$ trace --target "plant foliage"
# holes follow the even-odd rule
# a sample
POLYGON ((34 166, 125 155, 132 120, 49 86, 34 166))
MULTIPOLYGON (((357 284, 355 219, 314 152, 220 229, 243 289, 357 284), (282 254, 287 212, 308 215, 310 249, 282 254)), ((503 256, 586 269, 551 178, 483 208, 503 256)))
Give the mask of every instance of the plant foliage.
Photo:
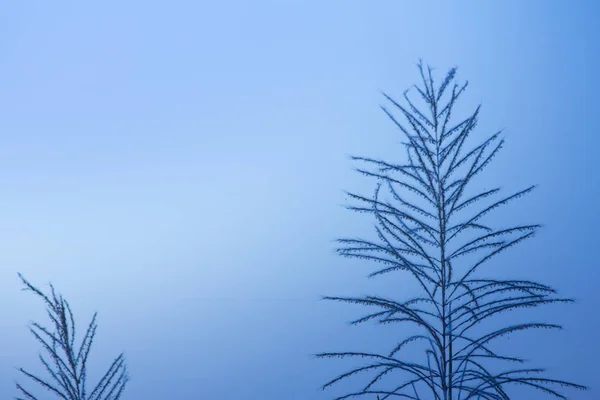
MULTIPOLYGON (((53 327, 47 328, 35 322, 30 325, 30 331, 41 344, 49 358, 39 357, 42 364, 49 375, 49 379, 43 379, 21 368, 18 370, 32 381, 50 392, 60 399, 69 400, 118 400, 121 396, 128 381, 128 375, 124 355, 120 354, 114 361, 95 387, 89 392, 86 385, 88 356, 94 339, 97 327, 95 313, 77 350, 75 340, 75 320, 70 305, 61 295, 57 295, 52 285, 50 285, 52 295, 48 296, 32 285, 19 274, 25 288, 43 299, 47 307, 47 312, 53 327)), ((16 397, 15 400, 39 400, 32 393, 24 388, 21 384, 17 383, 17 388, 23 397, 16 397)))
POLYGON ((357 297, 325 297, 325 299, 368 306, 373 312, 353 322, 357 324, 368 322, 414 324, 417 334, 405 337, 386 354, 348 352, 318 354, 322 358, 362 358, 368 360, 367 364, 344 373, 324 385, 323 389, 351 376, 367 373, 374 374, 361 390, 338 397, 339 400, 354 397, 454 400, 482 399, 491 400, 510 400, 505 387, 510 384, 524 385, 561 399, 566 399, 559 387, 586 389, 580 385, 544 377, 542 369, 522 367, 524 360, 516 356, 499 354, 491 347, 495 340, 514 333, 534 329, 561 329, 559 325, 540 322, 510 324, 497 329, 487 329, 489 320, 512 310, 537 307, 554 303, 568 303, 573 300, 557 297, 554 289, 537 282, 521 280, 502 280, 481 276, 481 267, 498 254, 534 236, 540 225, 488 226, 483 217, 533 191, 533 186, 506 196, 497 188, 469 193, 472 183, 498 153, 504 142, 499 131, 470 149, 467 144, 477 124, 480 106, 466 119, 452 123, 456 102, 468 86, 455 83, 456 68, 451 69, 437 87, 430 69, 418 64, 423 86, 413 86, 424 107, 419 108, 406 90, 403 105, 384 94, 399 118, 387 107, 381 108, 406 138, 407 163, 395 164, 365 157, 351 157, 367 166, 357 171, 378 181, 373 198, 347 193, 357 203, 347 208, 357 212, 370 214, 376 220, 375 231, 377 240, 340 238, 338 251, 341 256, 382 264, 371 276, 378 276, 399 271, 410 274, 422 295, 402 302, 377 296, 357 297), (419 344, 424 352, 421 361, 410 361, 401 355, 407 347, 419 344), (381 388, 383 381, 396 373, 400 374, 387 389, 381 388))

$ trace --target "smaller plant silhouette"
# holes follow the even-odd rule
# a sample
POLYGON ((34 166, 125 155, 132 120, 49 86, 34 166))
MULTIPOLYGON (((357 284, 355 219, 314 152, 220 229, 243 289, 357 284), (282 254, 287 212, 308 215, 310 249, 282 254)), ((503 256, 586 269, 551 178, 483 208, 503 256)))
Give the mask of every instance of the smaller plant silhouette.
MULTIPOLYGON (((25 286, 24 290, 31 291, 43 299, 47 307, 48 315, 54 325, 51 330, 34 321, 30 326, 30 331, 41 344, 51 361, 40 355, 40 360, 51 378, 45 380, 19 367, 19 371, 36 383, 54 394, 59 398, 66 400, 118 400, 121 396, 129 379, 123 352, 116 357, 109 368, 89 395, 86 386, 88 356, 94 339, 97 327, 96 321, 97 313, 94 314, 77 351, 75 341, 75 319, 69 303, 60 295, 56 294, 54 287, 50 283, 51 297, 46 295, 27 281, 20 273, 20 278, 25 286)), ((23 397, 15 397, 16 400, 40 400, 17 382, 16 386, 23 397)))

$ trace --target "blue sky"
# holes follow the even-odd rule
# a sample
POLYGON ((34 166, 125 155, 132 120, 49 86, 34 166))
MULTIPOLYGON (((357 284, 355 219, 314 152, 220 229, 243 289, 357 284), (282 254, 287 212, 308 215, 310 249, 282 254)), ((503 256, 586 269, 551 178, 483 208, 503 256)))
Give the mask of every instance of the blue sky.
MULTIPOLYGON (((419 79, 415 64, 420 57, 440 74, 458 65, 458 79, 471 81, 463 103, 466 110, 483 103, 479 133, 483 136, 505 127, 507 146, 485 175, 491 184, 516 190, 536 182, 540 189, 509 210, 516 222, 540 222, 545 226, 537 238, 498 259, 498 273, 541 279, 580 301, 576 306, 540 312, 567 326, 565 332, 523 336, 514 345, 557 376, 594 386, 600 348, 595 339, 600 325, 597 263, 599 168, 596 162, 600 45, 597 38, 600 7, 595 1, 471 1, 169 1, 46 2, 25 0, 5 3, 0 16, 0 302, 4 306, 0 393, 14 396, 15 365, 36 368, 38 347, 25 328, 30 319, 45 317, 40 302, 20 290, 17 271, 39 286, 51 281, 71 302, 83 325, 95 310, 99 311, 99 331, 93 355, 97 374, 119 351, 126 351, 132 378, 126 399, 329 399, 337 392, 319 392, 319 386, 345 368, 345 364, 314 360, 311 355, 323 351, 371 349, 394 335, 374 328, 350 328, 345 324, 363 310, 317 301, 320 295, 357 295, 375 292, 382 286, 401 294, 412 290, 408 279, 383 282, 364 279, 372 268, 335 257, 333 238, 358 235, 372 223, 344 210, 344 189, 370 194, 374 184, 352 173, 349 153, 403 161, 402 138, 378 107, 382 90, 396 96, 419 79)), ((598 397, 593 391, 576 394, 578 400, 598 397)))

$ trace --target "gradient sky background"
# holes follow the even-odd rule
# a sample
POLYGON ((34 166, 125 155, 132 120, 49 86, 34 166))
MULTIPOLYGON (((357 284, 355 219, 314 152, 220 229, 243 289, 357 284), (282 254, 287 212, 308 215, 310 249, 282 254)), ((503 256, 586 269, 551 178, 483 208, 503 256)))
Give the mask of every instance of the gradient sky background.
MULTIPOLYGON (((598 114, 600 4, 596 1, 304 1, 4 1, 0 15, 0 300, 3 307, 0 394, 12 398, 18 365, 38 371, 38 345, 25 328, 31 319, 44 318, 43 305, 29 293, 21 292, 17 272, 43 288, 50 280, 73 304, 82 328, 96 309, 100 317, 92 371, 94 378, 120 352, 125 350, 132 378, 124 399, 249 399, 272 400, 329 399, 351 387, 321 392, 319 386, 351 365, 343 362, 315 360, 311 355, 322 351, 390 349, 397 331, 375 327, 349 328, 346 323, 366 310, 318 301, 320 295, 369 295, 384 287, 403 297, 414 291, 409 279, 393 278, 388 283, 364 279, 373 268, 335 256, 333 238, 359 235, 373 223, 343 209, 345 189, 370 194, 374 183, 354 174, 346 155, 357 154, 403 161, 402 137, 379 109, 381 89, 396 96, 420 78, 414 64, 420 58, 434 66, 439 77, 456 64, 459 79, 472 83, 462 103, 467 110, 483 102, 479 137, 506 127, 507 146, 485 174, 485 181, 515 191, 536 182, 541 187, 509 210, 516 223, 540 222, 546 226, 535 239, 496 259, 494 276, 534 278, 558 287, 562 294, 578 298, 576 306, 546 309, 534 315, 567 325, 565 332, 517 335, 507 346, 532 358, 532 366, 547 366, 553 376, 597 386, 600 300, 598 264, 598 114)), ((573 399, 597 399, 599 392, 575 393, 573 399)))

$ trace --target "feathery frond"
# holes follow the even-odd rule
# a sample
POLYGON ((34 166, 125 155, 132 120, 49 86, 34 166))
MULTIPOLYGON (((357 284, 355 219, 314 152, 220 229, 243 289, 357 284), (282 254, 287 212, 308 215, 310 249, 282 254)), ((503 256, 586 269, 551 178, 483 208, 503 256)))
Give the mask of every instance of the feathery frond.
POLYGON ((514 324, 485 333, 479 328, 494 317, 514 310, 573 301, 558 297, 555 290, 538 282, 492 279, 482 273, 482 268, 495 256, 534 236, 540 226, 536 224, 494 227, 483 222, 487 216, 503 206, 530 193, 535 186, 499 198, 500 187, 468 194, 472 184, 503 147, 504 141, 498 132, 469 149, 468 144, 479 119, 481 106, 460 122, 453 124, 452 118, 456 102, 468 85, 455 84, 456 68, 450 70, 437 88, 430 68, 418 63, 423 86, 413 86, 423 103, 420 107, 405 91, 403 95, 406 106, 383 93, 390 105, 380 107, 406 138, 407 162, 394 163, 355 155, 351 160, 365 164, 357 172, 378 181, 373 196, 367 197, 354 193, 347 194, 356 203, 347 207, 352 211, 371 214, 375 221, 375 240, 344 238, 338 240, 339 255, 384 265, 368 276, 375 277, 397 272, 409 273, 422 292, 422 296, 404 302, 374 296, 354 297, 326 297, 324 299, 372 307, 375 311, 351 323, 358 324, 369 322, 412 324, 419 332, 401 340, 387 355, 359 352, 321 353, 319 358, 364 358, 367 364, 340 375, 324 385, 323 390, 353 375, 374 374, 360 391, 347 394, 336 400, 358 397, 385 399, 393 398, 451 400, 510 400, 505 388, 512 384, 528 386, 560 399, 567 398, 556 387, 584 390, 584 386, 539 376, 544 370, 531 368, 501 369, 502 364, 523 364, 522 358, 497 354, 491 347, 497 339, 526 330, 561 329, 560 325, 537 322, 514 324), (424 353, 421 362, 412 362, 399 357, 405 348, 418 344, 424 353), (404 379, 403 383, 390 390, 382 389, 385 378, 393 374, 404 379))
MULTIPOLYGON (((47 314, 52 323, 52 328, 47 328, 35 322, 30 325, 30 332, 41 344, 48 356, 48 360, 40 355, 40 361, 49 377, 44 379, 21 368, 18 370, 32 381, 52 393, 55 397, 65 400, 119 400, 129 379, 127 372, 124 355, 120 354, 113 362, 108 370, 89 395, 86 382, 88 359, 97 328, 97 314, 94 314, 77 350, 76 342, 75 319, 69 303, 60 295, 56 294, 54 287, 50 285, 52 295, 48 296, 28 282, 20 273, 19 277, 27 290, 42 298, 47 308, 47 314)), ((23 397, 15 397, 16 400, 36 400, 40 399, 24 388, 20 383, 15 385, 23 397)))

